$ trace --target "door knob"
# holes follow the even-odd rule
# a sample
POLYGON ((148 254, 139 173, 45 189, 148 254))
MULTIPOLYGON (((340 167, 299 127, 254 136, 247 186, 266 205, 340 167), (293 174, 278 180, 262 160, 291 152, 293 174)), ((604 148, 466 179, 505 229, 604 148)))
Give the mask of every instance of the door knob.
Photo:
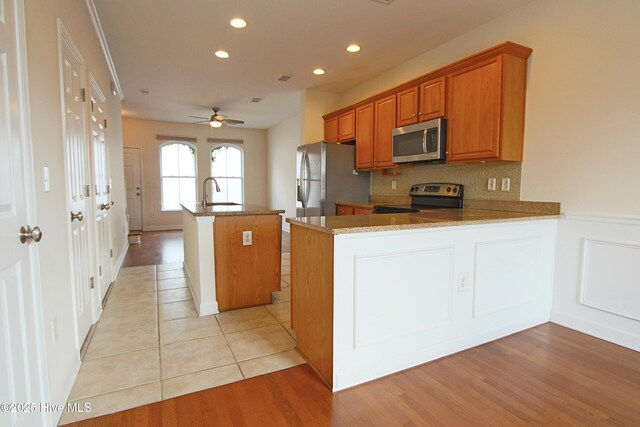
POLYGON ((113 201, 111 201, 110 204, 112 206, 116 203, 113 201))
POLYGON ((41 240, 43 234, 40 228, 37 226, 32 229, 29 225, 20 227, 20 242, 24 245, 27 241, 31 240, 37 243, 41 240))
POLYGON ((72 222, 77 219, 80 223, 82 221, 84 217, 83 218, 83 214, 80 210, 77 214, 73 214, 75 213, 71 212, 71 220, 72 222))

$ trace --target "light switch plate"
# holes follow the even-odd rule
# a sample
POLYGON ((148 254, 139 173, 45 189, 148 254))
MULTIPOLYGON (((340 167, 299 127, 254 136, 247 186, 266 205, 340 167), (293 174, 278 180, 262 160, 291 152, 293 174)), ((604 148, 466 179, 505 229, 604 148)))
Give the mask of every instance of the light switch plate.
POLYGON ((488 181, 487 186, 487 190, 490 191, 496 191, 496 178, 489 178, 488 181))
POLYGON ((510 178, 506 177, 507 178, 502 178, 501 187, 501 191, 506 192, 510 191, 510 178))

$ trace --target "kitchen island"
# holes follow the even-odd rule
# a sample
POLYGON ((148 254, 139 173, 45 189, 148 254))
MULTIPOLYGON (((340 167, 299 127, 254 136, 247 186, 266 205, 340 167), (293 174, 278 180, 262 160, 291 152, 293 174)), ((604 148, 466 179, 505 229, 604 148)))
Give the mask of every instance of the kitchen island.
POLYGON ((271 293, 280 289, 281 214, 285 211, 249 204, 216 204, 204 207, 199 204, 190 206, 183 205, 184 263, 183 268, 188 285, 200 316, 212 314, 231 309, 271 303, 271 293))
POLYGON ((551 309, 555 232, 559 209, 555 212, 538 213, 472 209, 458 209, 416 213, 300 218, 289 218, 291 231, 292 327, 297 336, 297 347, 332 390, 337 391, 460 351, 548 321, 551 309))

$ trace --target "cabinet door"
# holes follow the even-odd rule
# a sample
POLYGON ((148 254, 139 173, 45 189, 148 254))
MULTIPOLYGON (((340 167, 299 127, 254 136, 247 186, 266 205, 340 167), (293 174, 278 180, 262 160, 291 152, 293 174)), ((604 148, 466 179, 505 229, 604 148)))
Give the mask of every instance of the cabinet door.
POLYGON ((398 93, 397 98, 397 127, 417 123, 418 119, 418 109, 419 87, 415 87, 398 93))
POLYGON ((447 82, 449 91, 448 102, 448 126, 447 161, 465 161, 498 159, 500 150, 501 90, 501 58, 497 57, 477 64, 450 75, 447 82))
POLYGON ((353 210, 353 214, 356 215, 369 215, 373 214, 373 209, 369 208, 358 207, 354 207, 353 210))
POLYGON ((324 140, 331 142, 338 142, 338 117, 336 116, 324 120, 324 140))
POLYGON ((393 167, 392 156, 392 131, 396 126, 396 96, 393 95, 375 102, 375 132, 374 155, 374 164, 375 168, 386 168, 393 167))
POLYGON ((355 130, 355 110, 351 110, 339 115, 338 120, 338 142, 346 141, 356 139, 355 130))
POLYGON ((374 158, 374 104, 372 103, 356 109, 356 169, 370 169, 374 166, 373 162, 374 158))
POLYGON ((425 121, 445 116, 445 86, 446 78, 444 77, 423 83, 420 87, 420 98, 419 121, 425 121))
POLYGON ((354 213, 354 208, 352 207, 340 205, 337 205, 337 215, 341 216, 344 215, 353 215, 354 213))

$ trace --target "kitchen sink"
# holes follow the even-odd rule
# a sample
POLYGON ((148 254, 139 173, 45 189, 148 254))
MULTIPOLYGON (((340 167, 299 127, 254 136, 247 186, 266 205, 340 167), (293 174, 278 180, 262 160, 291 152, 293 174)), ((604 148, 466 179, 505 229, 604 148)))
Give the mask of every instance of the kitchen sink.
POLYGON ((240 205, 240 203, 230 202, 207 202, 206 206, 233 206, 240 205))

